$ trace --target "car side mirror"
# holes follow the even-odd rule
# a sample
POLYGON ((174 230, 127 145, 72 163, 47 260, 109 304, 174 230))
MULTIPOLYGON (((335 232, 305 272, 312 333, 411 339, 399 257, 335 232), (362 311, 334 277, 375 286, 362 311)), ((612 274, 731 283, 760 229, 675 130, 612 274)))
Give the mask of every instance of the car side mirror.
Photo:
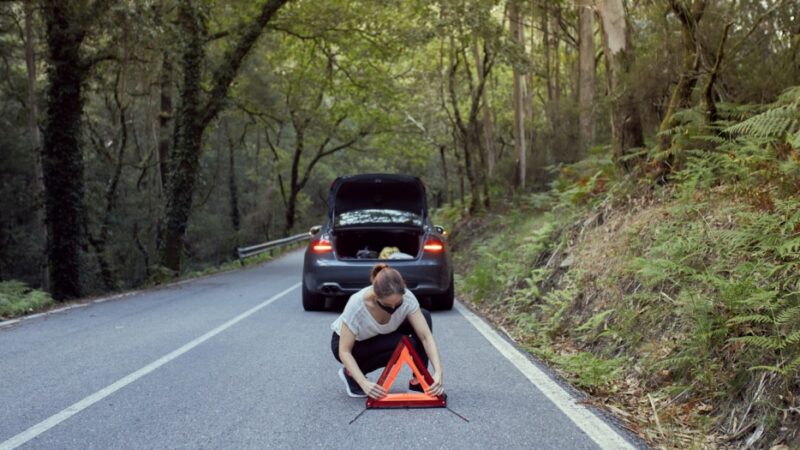
POLYGON ((314 225, 316 226, 312 226, 309 230, 309 234, 313 236, 319 233, 321 229, 321 225, 314 225))
POLYGON ((444 235, 448 234, 444 228, 444 227, 438 225, 434 225, 434 228, 437 233, 444 235))

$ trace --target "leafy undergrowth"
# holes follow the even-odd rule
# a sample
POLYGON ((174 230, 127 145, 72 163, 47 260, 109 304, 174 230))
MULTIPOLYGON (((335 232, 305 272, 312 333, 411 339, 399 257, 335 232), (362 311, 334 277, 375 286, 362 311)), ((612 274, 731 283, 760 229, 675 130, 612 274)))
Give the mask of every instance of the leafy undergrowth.
MULTIPOLYGON (((451 240, 456 255, 457 291, 525 348, 540 357, 592 396, 589 401, 616 414, 628 427, 659 448, 800 448, 800 197, 800 157, 797 152, 799 119, 788 122, 782 135, 768 139, 753 133, 735 136, 745 119, 730 128, 732 136, 707 147, 683 151, 681 166, 666 187, 647 182, 644 176, 615 179, 611 162, 597 155, 562 171, 550 192, 515 200, 488 213, 462 220, 456 210, 440 211, 438 216, 454 230, 451 240)), ((761 113, 748 121, 757 123, 761 113)))
POLYGON ((0 283, 0 320, 8 319, 42 310, 53 305, 53 299, 45 292, 29 288, 26 284, 18 281, 6 281, 0 283))

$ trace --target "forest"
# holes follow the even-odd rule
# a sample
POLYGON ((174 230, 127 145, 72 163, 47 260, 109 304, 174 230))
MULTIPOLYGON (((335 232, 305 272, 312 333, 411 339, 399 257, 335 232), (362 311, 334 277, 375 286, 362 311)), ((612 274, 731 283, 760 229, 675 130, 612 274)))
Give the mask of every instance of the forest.
MULTIPOLYGON (((603 258, 616 254, 628 264, 601 295, 633 300, 623 307, 641 312, 646 291, 693 321, 682 324, 665 354, 672 367, 653 366, 648 383, 672 382, 671 406, 700 398, 714 406, 722 394, 709 394, 717 373, 732 371, 725 395, 743 397, 751 383, 773 384, 775 396, 800 395, 800 278, 796 258, 800 245, 800 4, 795 0, 325 0, 30 0, 0 2, 0 286, 0 316, 17 316, 48 304, 147 286, 235 261, 235 248, 304 232, 324 219, 329 184, 339 175, 376 172, 413 174, 423 179, 438 219, 452 231, 455 252, 462 261, 456 291, 539 340, 570 335, 561 319, 575 312, 576 289, 585 292, 586 274, 607 271, 603 258), (612 221, 631 233, 615 254, 613 236, 566 252, 612 221), (507 230, 522 242, 484 241, 486 230, 507 230), (497 255, 512 259, 524 250, 526 264, 504 267, 497 255), (578 255, 594 264, 573 271, 578 255), (700 304, 688 290, 716 300, 700 304), (648 210, 648 218, 624 214, 648 210), (29 302, 15 308, 15 297, 29 302)), ((635 362, 613 359, 641 351, 646 335, 628 342, 625 333, 643 325, 641 315, 621 315, 622 305, 607 305, 575 314, 566 327, 580 335, 578 349, 634 370, 635 362)), ((777 443, 793 441, 780 428, 800 423, 796 402, 753 424, 728 423, 722 413, 685 419, 695 429, 722 431, 733 444, 766 433, 777 443)), ((651 401, 645 404, 652 441, 680 447, 701 438, 680 436, 681 420, 652 420, 651 401)), ((535 354, 566 369, 581 363, 539 343, 535 354)), ((584 388, 609 391, 602 369, 584 388)))
POLYGON ((549 180, 548 167, 576 161, 597 145, 612 153, 621 170, 632 170, 642 149, 659 148, 649 159, 648 176, 666 179, 674 157, 671 131, 688 118, 680 111, 694 107, 711 122, 726 119, 732 105, 769 103, 798 81, 796 2, 679 1, 572 3, 556 1, 329 2, 143 1, 98 1, 4 2, 0 11, 2 66, 2 227, 0 277, 46 287, 58 300, 139 285, 160 270, 176 271, 230 260, 236 245, 270 240, 313 225, 324 215, 326 188, 336 175, 376 171, 411 173, 422 176, 436 205, 461 201, 472 212, 515 193, 543 188, 549 180))

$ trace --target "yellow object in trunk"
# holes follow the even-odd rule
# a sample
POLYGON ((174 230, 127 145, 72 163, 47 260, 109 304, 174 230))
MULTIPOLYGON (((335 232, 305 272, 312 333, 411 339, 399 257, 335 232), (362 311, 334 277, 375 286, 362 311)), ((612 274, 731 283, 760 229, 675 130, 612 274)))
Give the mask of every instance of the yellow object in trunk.
POLYGON ((392 254, 400 252, 399 248, 395 247, 384 247, 380 253, 379 258, 380 259, 389 259, 389 258, 392 254))

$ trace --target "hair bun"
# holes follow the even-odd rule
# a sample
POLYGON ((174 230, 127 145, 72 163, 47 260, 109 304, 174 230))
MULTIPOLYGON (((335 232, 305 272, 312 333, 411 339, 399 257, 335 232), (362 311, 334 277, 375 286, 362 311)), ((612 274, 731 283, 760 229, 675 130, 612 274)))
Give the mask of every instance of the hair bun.
POLYGON ((374 265, 371 271, 370 280, 372 282, 374 282, 378 274, 384 269, 388 269, 390 267, 386 264, 384 263, 381 263, 374 265))
POLYGON ((372 267, 370 279, 375 295, 380 298, 385 298, 391 295, 397 294, 404 295, 406 288, 405 282, 400 272, 386 264, 380 263, 372 267))

